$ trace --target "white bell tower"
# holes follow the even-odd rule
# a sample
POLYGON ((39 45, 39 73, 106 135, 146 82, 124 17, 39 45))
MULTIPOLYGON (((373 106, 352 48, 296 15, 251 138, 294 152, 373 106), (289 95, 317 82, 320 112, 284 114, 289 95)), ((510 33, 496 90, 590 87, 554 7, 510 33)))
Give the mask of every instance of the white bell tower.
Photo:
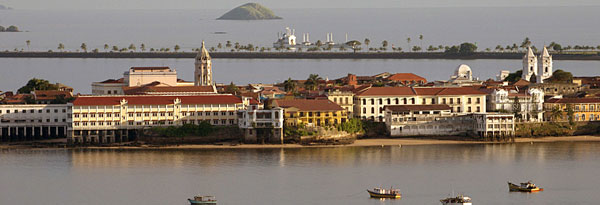
POLYGON ((539 58, 539 67, 537 83, 543 83, 543 81, 551 77, 553 73, 553 62, 552 57, 549 53, 546 47, 544 47, 542 53, 539 58))
POLYGON ((208 52, 205 47, 204 41, 202 41, 202 46, 200 51, 197 55, 195 61, 195 86, 212 86, 213 84, 212 71, 212 67, 211 58, 208 52))
POLYGON ((522 79, 529 81, 531 81, 531 76, 535 74, 536 78, 538 75, 538 63, 537 59, 532 50, 531 47, 528 47, 528 50, 526 54, 523 58, 523 62, 522 79))

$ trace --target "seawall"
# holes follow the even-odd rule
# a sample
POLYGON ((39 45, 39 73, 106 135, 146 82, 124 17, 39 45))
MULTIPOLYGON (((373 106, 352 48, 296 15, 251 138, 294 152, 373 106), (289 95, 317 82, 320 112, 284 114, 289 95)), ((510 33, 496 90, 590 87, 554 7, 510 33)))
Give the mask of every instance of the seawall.
MULTIPOLYGON (((211 52, 211 57, 216 58, 249 59, 521 59, 524 53, 504 52, 480 52, 469 55, 460 55, 446 54, 442 52, 359 52, 355 53, 349 52, 211 52)), ((99 53, 90 52, 0 52, 0 58, 195 58, 196 52, 97 52, 99 53)), ((600 60, 600 53, 596 52, 588 52, 584 53, 553 53, 553 60, 600 60)))

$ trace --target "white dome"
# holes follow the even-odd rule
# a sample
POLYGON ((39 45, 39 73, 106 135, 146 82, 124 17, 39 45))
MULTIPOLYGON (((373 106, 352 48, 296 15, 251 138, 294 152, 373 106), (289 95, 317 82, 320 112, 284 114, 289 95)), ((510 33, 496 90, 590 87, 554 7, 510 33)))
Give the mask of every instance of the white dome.
POLYGON ((472 79, 472 72, 471 68, 467 65, 466 64, 462 64, 458 66, 455 72, 455 77, 456 75, 457 79, 470 80, 472 79))

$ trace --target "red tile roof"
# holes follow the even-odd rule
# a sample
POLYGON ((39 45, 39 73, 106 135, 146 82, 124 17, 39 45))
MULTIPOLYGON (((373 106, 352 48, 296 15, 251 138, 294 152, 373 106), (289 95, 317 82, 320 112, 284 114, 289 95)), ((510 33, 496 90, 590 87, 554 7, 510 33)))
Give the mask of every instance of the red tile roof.
POLYGON ((215 92, 212 86, 142 86, 140 87, 123 87, 123 90, 126 95, 138 95, 154 93, 215 93, 215 92))
POLYGON ((74 106, 83 106, 106 105, 120 105, 120 101, 124 99, 127 100, 129 105, 168 105, 173 104, 175 99, 180 99, 182 104, 237 104, 242 103, 241 99, 235 96, 231 95, 207 95, 203 96, 82 96, 77 98, 73 103, 74 106))
POLYGON ((420 87, 416 88, 410 87, 372 87, 356 95, 361 96, 405 96, 428 95, 442 96, 445 95, 485 95, 486 93, 472 87, 420 87))
POLYGON ((557 98, 552 98, 547 100, 546 99, 545 103, 563 103, 567 104, 576 103, 600 103, 600 98, 561 98, 563 99, 557 98))
POLYGON ((35 99, 38 100, 52 100, 56 99, 57 96, 62 96, 66 98, 68 98, 73 97, 72 93, 68 91, 48 90, 36 90, 35 92, 34 90, 35 99))
POLYGON ((397 73, 387 78, 387 80, 400 82, 409 81, 417 81, 415 82, 423 81, 423 83, 426 83, 427 81, 426 79, 420 76, 416 75, 412 73, 397 73))
POLYGON ((342 107, 335 103, 325 99, 321 100, 294 99, 292 100, 275 100, 273 105, 284 108, 288 108, 292 107, 302 111, 333 111, 344 110, 342 107))
POLYGON ((450 106, 443 104, 436 104, 434 105, 388 105, 384 106, 384 109, 388 109, 392 111, 412 111, 431 110, 451 110, 450 106))

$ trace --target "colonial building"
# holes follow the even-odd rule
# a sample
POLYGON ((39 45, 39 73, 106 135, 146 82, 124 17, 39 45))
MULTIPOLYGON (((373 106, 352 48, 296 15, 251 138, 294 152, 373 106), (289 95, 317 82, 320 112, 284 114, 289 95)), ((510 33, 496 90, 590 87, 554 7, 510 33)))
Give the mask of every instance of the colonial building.
POLYGON ((92 94, 97 95, 124 95, 124 88, 131 87, 141 87, 149 85, 164 87, 189 86, 194 84, 178 79, 176 70, 166 67, 131 67, 128 71, 124 73, 123 78, 115 80, 116 79, 111 79, 100 82, 96 82, 92 83, 92 94))
POLYGON ((459 113, 463 114, 472 113, 486 113, 486 93, 471 87, 419 87, 415 88, 411 87, 371 87, 355 94, 354 100, 355 104, 354 109, 354 116, 363 119, 368 119, 378 121, 384 121, 384 106, 389 105, 427 105, 440 104, 449 105, 452 113, 459 113))
POLYGON ((515 132, 515 122, 513 114, 493 113, 476 113, 471 115, 474 120, 475 132, 478 136, 486 138, 491 137, 510 137, 514 136, 515 132))
POLYGON ((521 116, 520 118, 525 121, 534 121, 539 122, 543 121, 543 114, 544 92, 539 89, 532 88, 523 92, 519 92, 512 90, 499 89, 495 89, 490 93, 489 98, 487 105, 487 111, 504 111, 510 113, 517 113, 521 116))
POLYGON ((553 64, 552 57, 549 53, 546 47, 544 47, 542 52, 538 59, 529 46, 527 52, 523 58, 522 79, 533 82, 532 76, 536 76, 535 83, 543 83, 544 80, 550 78, 553 72, 553 64))
POLYGON ((207 121, 214 125, 237 125, 237 111, 244 109, 249 103, 249 99, 241 99, 235 96, 229 95, 180 96, 86 96, 78 97, 73 103, 73 125, 70 133, 71 137, 69 141, 75 143, 104 143, 121 142, 136 137, 140 130, 158 126, 170 126, 188 124, 198 124, 202 121, 207 121))
POLYGON ((347 111, 337 104, 328 100, 323 100, 319 99, 315 100, 299 99, 295 99, 291 100, 274 100, 271 107, 280 108, 284 108, 284 123, 287 125, 294 125, 303 124, 309 126, 317 126, 336 125, 347 121, 348 117, 347 111))
POLYGON ((547 100, 544 104, 544 108, 545 112, 544 117, 547 121, 557 120, 555 121, 568 121, 568 107, 572 107, 570 108, 573 109, 573 113, 574 121, 600 121, 600 98, 552 98, 547 100), (557 108, 560 112, 561 116, 553 116, 553 113, 557 108), (552 119, 554 118, 560 118, 558 119, 552 119))
POLYGON ((262 109, 255 109, 258 107, 250 106, 245 110, 239 110, 237 114, 238 116, 238 125, 244 135, 244 142, 249 143, 283 143, 284 108, 262 109))
POLYGON ((450 106, 437 104, 435 105, 391 105, 385 106, 385 121, 387 130, 390 136, 432 136, 441 135, 445 136, 452 135, 465 135, 473 131, 473 121, 469 116, 452 114, 450 106))
POLYGON ((195 86, 210 86, 214 85, 213 79, 212 76, 212 63, 211 58, 206 48, 205 47, 204 41, 202 41, 202 46, 199 53, 197 55, 195 59, 195 73, 194 71, 195 79, 195 86))
POLYGON ((349 116, 350 117, 354 111, 353 109, 354 103, 354 93, 350 91, 342 89, 330 88, 324 90, 324 95, 331 101, 339 105, 346 110, 349 116))
POLYGON ((56 138, 63 138, 67 137, 67 131, 71 126, 71 103, 67 104, 33 104, 11 105, 0 105, 0 138, 2 142, 11 141, 36 140, 56 138))

